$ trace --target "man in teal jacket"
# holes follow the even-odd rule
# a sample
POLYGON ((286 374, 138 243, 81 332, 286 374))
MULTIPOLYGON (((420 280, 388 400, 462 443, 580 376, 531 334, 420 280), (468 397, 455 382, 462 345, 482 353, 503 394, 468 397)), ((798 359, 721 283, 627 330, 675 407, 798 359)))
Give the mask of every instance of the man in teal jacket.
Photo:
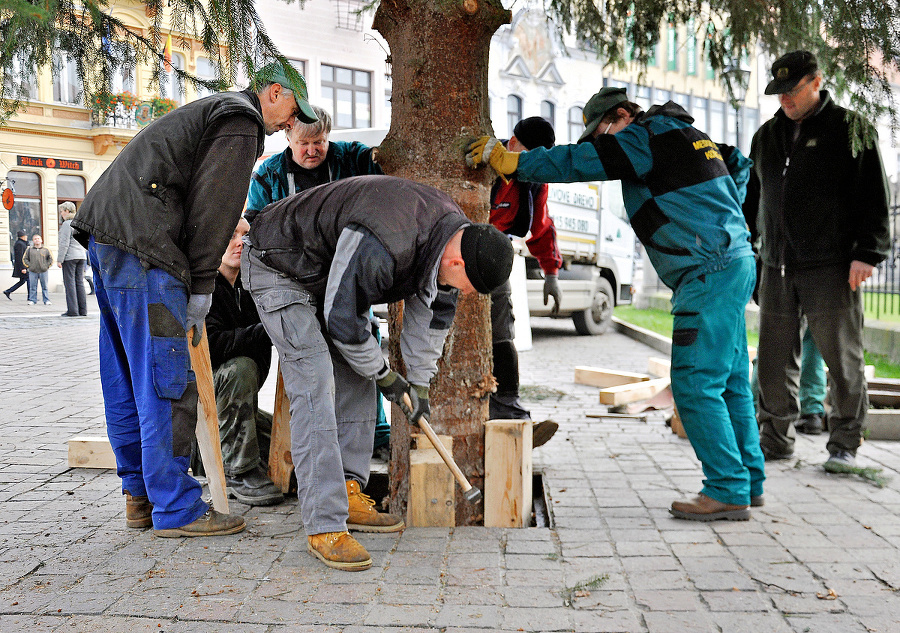
POLYGON ((749 505, 762 505, 764 467, 749 382, 749 368, 744 311, 754 286, 755 268, 749 237, 741 209, 750 163, 737 149, 717 145, 692 125, 693 118, 674 102, 654 106, 645 114, 618 88, 604 88, 590 99, 584 110, 586 129, 578 143, 514 154, 487 136, 470 144, 466 160, 473 167, 487 162, 504 177, 514 174, 518 180, 540 182, 567 182, 621 179, 626 209, 632 225, 661 279, 673 290, 672 390, 681 419, 706 477, 702 491, 694 500, 673 502, 670 512, 678 518, 703 521, 749 519, 749 505))

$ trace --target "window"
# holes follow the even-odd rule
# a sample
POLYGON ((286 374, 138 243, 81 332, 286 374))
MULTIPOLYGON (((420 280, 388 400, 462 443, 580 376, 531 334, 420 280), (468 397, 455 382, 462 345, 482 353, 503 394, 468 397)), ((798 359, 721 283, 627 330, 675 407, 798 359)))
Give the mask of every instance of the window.
MULTIPOLYGON (((135 93, 135 75, 134 67, 127 68, 128 59, 120 59, 118 67, 112 70, 112 75, 110 83, 110 91, 115 94, 116 93, 126 92, 135 93)), ((133 50, 123 56, 129 58, 132 65, 135 60, 133 50)))
POLYGON ((690 113, 691 109, 690 104, 690 96, 686 94, 682 93, 673 92, 671 98, 674 102, 683 107, 686 111, 690 113))
POLYGON ((9 211, 9 228, 10 252, 12 252, 15 243, 17 231, 21 229, 26 231, 29 241, 35 233, 43 236, 42 223, 41 183, 39 174, 30 172, 10 171, 7 175, 7 185, 13 188, 15 196, 14 206, 9 211))
POLYGON ((56 53, 54 57, 53 66, 53 100, 59 103, 77 105, 82 104, 83 100, 82 85, 77 73, 76 62, 66 54, 56 53))
POLYGON ((392 114, 392 74, 388 71, 385 75, 385 109, 389 128, 389 126, 392 114))
POLYGON ((708 114, 708 110, 707 99, 699 97, 694 97, 692 101, 692 105, 690 112, 695 120, 695 127, 702 131, 708 130, 708 122, 707 118, 708 114))
POLYGON ((541 117, 548 121, 555 130, 556 116, 556 108, 555 104, 549 101, 541 101, 541 117))
POLYGON ((638 104, 644 111, 648 110, 651 105, 653 105, 651 99, 651 89, 648 87, 639 85, 635 87, 634 94, 635 95, 634 102, 638 104))
POLYGON ((164 62, 161 62, 160 88, 161 94, 164 98, 169 98, 175 101, 177 105, 183 105, 185 98, 184 87, 183 82, 179 80, 174 69, 184 70, 185 66, 185 58, 183 54, 173 51, 171 55, 171 70, 167 70, 164 62))
POLYGON ((654 91, 653 103, 658 104, 663 104, 667 102, 671 99, 671 94, 669 90, 662 89, 656 88, 654 91))
POLYGON ((509 95, 507 99, 507 111, 508 133, 510 137, 512 135, 512 131, 517 123, 523 118, 523 114, 522 99, 515 95, 509 95))
POLYGON ((37 72, 35 67, 27 68, 22 60, 20 55, 16 54, 12 60, 12 71, 10 75, 4 76, 3 81, 4 88, 12 94, 15 94, 15 88, 21 89, 21 95, 24 99, 31 100, 38 100, 38 94, 37 72))
POLYGON ((568 138, 569 143, 576 143, 584 130, 583 109, 576 106, 569 109, 567 118, 568 138))
MULTIPOLYGON (((217 78, 217 73, 216 68, 212 61, 206 57, 198 57, 196 61, 196 76, 201 79, 208 80, 213 80, 217 78)), ((198 98, 206 97, 214 93, 214 91, 198 85, 197 90, 197 94, 198 98)))
POLYGON ((674 16, 670 15, 667 30, 667 69, 670 71, 678 71, 678 39, 677 26, 674 20, 674 16))
POLYGON ((76 206, 84 199, 86 190, 84 178, 80 176, 64 175, 57 176, 57 194, 58 202, 71 201, 76 203, 76 206))
POLYGON ((322 64, 322 97, 326 108, 330 105, 333 116, 334 129, 362 128, 371 126, 371 73, 363 71, 322 64))
POLYGON ((724 139, 724 143, 734 146, 737 146, 736 111, 728 104, 726 104, 726 132, 724 137, 720 137, 720 139, 724 139))
POLYGON ((722 141, 725 128, 725 103, 720 101, 711 101, 709 103, 709 127, 706 131, 711 140, 718 142, 722 141))

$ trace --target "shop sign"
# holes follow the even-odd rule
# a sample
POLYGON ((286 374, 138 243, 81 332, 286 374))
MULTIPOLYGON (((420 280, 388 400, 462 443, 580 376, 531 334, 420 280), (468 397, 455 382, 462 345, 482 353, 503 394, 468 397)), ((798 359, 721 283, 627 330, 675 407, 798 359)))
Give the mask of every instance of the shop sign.
POLYGON ((83 170, 83 162, 74 160, 57 158, 44 157, 17 156, 17 166, 24 166, 55 169, 83 170))

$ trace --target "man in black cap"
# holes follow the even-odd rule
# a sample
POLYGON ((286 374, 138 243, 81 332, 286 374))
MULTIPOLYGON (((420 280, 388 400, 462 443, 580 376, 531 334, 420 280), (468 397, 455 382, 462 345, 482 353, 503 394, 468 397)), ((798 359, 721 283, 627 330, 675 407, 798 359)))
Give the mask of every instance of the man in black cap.
MULTIPOLYGON (((563 263, 557 241, 555 226, 547 208, 548 188, 546 184, 521 182, 515 179, 498 177, 492 185, 490 223, 507 235, 522 237, 531 232, 526 244, 531 254, 537 259, 544 274, 543 300, 545 305, 552 296, 554 303, 553 312, 558 311, 562 295, 558 281, 558 272, 563 263)), ((497 389, 490 397, 490 419, 530 419, 530 412, 523 407, 519 395, 519 375, 510 284, 508 280, 491 293, 491 314, 494 375, 497 381, 497 389)), ((551 148, 555 142, 555 135, 552 125, 542 117, 534 116, 518 121, 513 130, 513 135, 505 144, 510 151, 520 152, 539 147, 551 148)), ((548 442, 558 428, 556 422, 545 420, 534 425, 534 448, 548 442)))
POLYGON ((373 175, 348 178, 307 190, 269 205, 254 218, 242 257, 242 279, 256 302, 263 325, 280 354, 285 391, 290 401, 291 451, 297 479, 302 521, 308 537, 308 551, 330 567, 348 571, 368 569, 373 562, 367 551, 346 531, 391 532, 404 528, 400 517, 375 511, 370 500, 363 508, 357 503, 368 480, 376 420, 375 384, 390 401, 400 404, 412 424, 429 411, 429 389, 455 311, 457 292, 487 294, 508 279, 514 254, 508 237, 488 224, 472 224, 448 195, 431 187, 400 178, 373 175), (407 369, 405 378, 389 368, 369 325, 368 310, 373 304, 405 301, 400 346, 407 369), (404 395, 411 400, 411 408, 403 404, 404 395))
POLYGON ((28 272, 23 262, 23 258, 25 251, 28 247, 27 234, 25 230, 19 229, 17 232, 17 239, 13 251, 13 266, 12 277, 18 278, 18 282, 3 292, 6 297, 11 300, 11 293, 23 285, 28 284, 28 272))
POLYGON ((792 458, 798 414, 797 389, 801 318, 806 316, 807 325, 831 373, 830 437, 827 446, 829 457, 823 466, 828 473, 852 471, 868 404, 862 344, 863 308, 859 286, 886 257, 890 245, 887 183, 877 143, 853 152, 849 122, 860 117, 833 103, 828 92, 821 89, 823 79, 814 54, 797 50, 781 57, 772 65, 772 77, 764 93, 777 94, 782 108, 754 134, 750 156, 754 162, 743 211, 759 236, 759 252, 762 263, 760 287, 760 331, 758 357, 760 443, 767 460, 792 458))

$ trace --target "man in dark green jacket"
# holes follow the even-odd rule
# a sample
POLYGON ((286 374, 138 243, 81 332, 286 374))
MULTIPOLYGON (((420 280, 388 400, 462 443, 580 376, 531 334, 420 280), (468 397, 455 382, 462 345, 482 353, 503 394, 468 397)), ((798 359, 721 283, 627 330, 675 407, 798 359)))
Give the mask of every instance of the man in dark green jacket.
POLYGON ((882 162, 876 143, 855 152, 851 148, 851 121, 859 115, 834 104, 828 92, 821 89, 823 80, 812 52, 796 51, 779 58, 772 66, 773 78, 764 92, 778 95, 782 108, 755 133, 751 150, 753 165, 744 210, 749 222, 756 222, 762 266, 760 289, 760 338, 758 355, 760 443, 767 460, 792 458, 798 414, 797 388, 800 320, 803 315, 830 372, 832 388, 827 472, 845 472, 853 468, 868 404, 862 344, 863 309, 859 287, 887 255, 889 246, 888 191, 882 162))

